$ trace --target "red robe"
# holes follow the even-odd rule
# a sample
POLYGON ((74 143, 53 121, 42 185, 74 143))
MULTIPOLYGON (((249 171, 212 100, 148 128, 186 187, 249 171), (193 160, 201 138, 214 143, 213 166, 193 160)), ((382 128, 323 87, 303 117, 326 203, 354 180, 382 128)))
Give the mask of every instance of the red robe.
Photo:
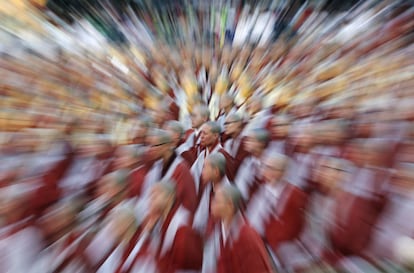
POLYGON ((225 157, 226 161, 225 175, 226 175, 230 182, 233 182, 235 177, 234 166, 233 160, 232 156, 225 151, 221 145, 217 142, 209 151, 206 149, 202 150, 201 152, 194 163, 191 167, 191 172, 195 180, 197 193, 198 192, 200 191, 200 185, 204 183, 201 182, 201 175, 204 164, 205 159, 209 154, 216 153, 216 152, 221 153, 225 157))
POLYGON ((248 223, 243 220, 237 220, 236 227, 231 229, 224 243, 221 238, 221 245, 220 254, 217 263, 217 273, 269 273, 274 271, 270 262, 270 258, 263 242, 257 233, 248 223))
POLYGON ((276 205, 276 217, 271 217, 265 226, 265 232, 264 239, 275 251, 282 241, 283 242, 295 239, 300 233, 304 225, 305 218, 303 212, 307 205, 308 201, 308 194, 298 187, 289 183, 287 183, 282 192, 281 197, 276 205))
POLYGON ((325 256, 334 263, 339 257, 354 255, 360 255, 368 245, 370 241, 374 226, 382 212, 386 202, 385 196, 381 192, 383 186, 387 181, 389 173, 384 170, 362 168, 356 171, 348 190, 344 190, 338 195, 336 203, 337 204, 334 222, 335 223, 329 232, 329 236, 331 243, 332 249, 326 252, 325 256))
POLYGON ((233 157, 233 161, 234 175, 237 175, 238 170, 242 163, 245 158, 249 156, 249 154, 246 149, 245 144, 247 137, 243 137, 240 135, 236 140, 232 138, 229 138, 223 145, 225 150, 233 157))
POLYGON ((124 268, 122 272, 133 272, 141 267, 140 262, 148 258, 153 261, 159 273, 173 273, 182 270, 200 270, 201 268, 203 255, 202 252, 203 247, 201 237, 190 228, 191 217, 190 213, 182 207, 174 206, 167 216, 163 223, 160 223, 160 228, 158 233, 156 228, 150 234, 146 233, 140 233, 142 245, 133 259, 132 263, 124 268))
POLYGON ((145 179, 145 177, 151 167, 145 164, 131 171, 129 175, 128 194, 128 198, 140 197, 143 192, 143 186, 145 179))
POLYGON ((176 183, 177 189, 177 197, 178 203, 183 205, 186 208, 192 213, 194 213, 196 209, 197 203, 197 197, 195 183, 193 177, 187 164, 183 158, 174 154, 166 164, 162 160, 156 161, 152 167, 146 175, 144 183, 145 190, 148 190, 153 185, 163 179, 172 179, 176 183))

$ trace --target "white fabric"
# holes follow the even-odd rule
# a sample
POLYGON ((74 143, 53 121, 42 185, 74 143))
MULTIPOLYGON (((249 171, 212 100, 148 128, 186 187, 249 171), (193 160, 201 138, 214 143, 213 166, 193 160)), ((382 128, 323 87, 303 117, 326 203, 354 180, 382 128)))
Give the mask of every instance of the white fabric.
POLYGON ((41 237, 37 230, 32 227, 28 227, 15 233, 12 235, 0 239, 0 271, 6 273, 15 273, 30 272, 32 265, 37 261, 37 256, 40 252, 41 248, 41 237))
POLYGON ((161 257, 168 251, 170 250, 174 241, 175 237, 176 234, 179 228, 189 223, 190 215, 188 211, 184 208, 183 207, 179 207, 177 211, 175 213, 169 224, 166 232, 161 250, 161 254, 160 252, 161 257))
POLYGON ((313 162, 313 158, 311 154, 305 153, 296 153, 293 159, 288 166, 287 174, 286 176, 288 181, 293 184, 299 187, 303 187, 307 185, 307 179, 311 178, 310 176, 311 174, 313 162))
POLYGON ((246 211, 246 216, 249 221, 251 225, 259 234, 259 235, 263 236, 265 232, 265 225, 266 221, 272 214, 276 212, 276 208, 275 207, 278 202, 281 193, 285 185, 281 183, 276 183, 275 185, 267 184, 262 186, 258 191, 252 198, 250 203, 246 211))
POLYGON ((93 264, 97 264, 111 251, 115 244, 115 239, 112 234, 112 230, 111 225, 107 224, 103 229, 99 231, 92 241, 85 250, 87 257, 91 260, 93 264))
POLYGON ((99 268, 97 271, 97 273, 114 273, 119 265, 121 261, 122 257, 122 254, 124 250, 124 246, 123 244, 119 244, 116 248, 111 254, 99 268))
POLYGON ((163 160, 161 159, 155 162, 150 170, 145 177, 144 184, 143 182, 142 196, 139 198, 137 207, 136 208, 137 212, 142 213, 141 217, 145 218, 147 214, 149 206, 150 198, 150 192, 152 187, 158 182, 162 179, 170 179, 177 167, 181 163, 185 161, 181 156, 177 155, 175 159, 164 176, 162 178, 161 174, 163 166, 163 160))
POLYGON ((225 150, 234 158, 235 158, 242 142, 242 139, 243 137, 241 133, 237 138, 234 139, 232 138, 225 142, 224 147, 225 150))
POLYGON ((265 151, 265 157, 270 155, 279 154, 286 154, 285 149, 285 141, 283 140, 275 140, 271 142, 270 142, 268 146, 265 151))
MULTIPOLYGON (((199 155, 196 160, 192 166, 190 170, 193 176, 195 183, 196 192, 198 192, 200 187, 200 180, 203 167, 205 158, 206 158, 208 154, 209 154, 208 149, 204 149, 199 155)), ((219 151, 219 150, 223 148, 219 143, 210 153, 214 153, 219 151)))
POLYGON ((65 195, 69 195, 71 193, 75 193, 83 191, 88 184, 98 177, 95 171, 95 166, 97 163, 96 159, 93 157, 89 158, 76 158, 72 165, 70 167, 68 171, 61 181, 59 182, 59 186, 63 191, 65 195))
POLYGON ((123 265, 122 270, 127 270, 130 266, 141 249, 144 243, 148 238, 148 233, 146 232, 142 234, 132 250, 125 261, 123 265))
MULTIPOLYGON (((382 190, 381 185, 377 185, 377 183, 387 181, 390 177, 390 173, 383 170, 367 167, 355 169, 355 173, 351 176, 352 180, 348 181, 351 183, 345 183, 345 190, 357 196, 368 198, 372 198, 374 193, 378 193, 378 190, 382 190), (381 176, 382 181, 376 181, 378 171, 384 172, 381 176)), ((382 185, 386 185, 385 183, 382 185)))
POLYGON ((395 259, 391 246, 396 242, 398 238, 405 236, 414 236, 414 193, 410 196, 394 195, 389 201, 386 211, 384 211, 377 224, 369 248, 369 252, 378 257, 384 258, 395 259))
POLYGON ((205 244, 203 255, 203 258, 202 273, 215 273, 216 271, 216 267, 218 259, 220 255, 220 232, 218 231, 219 227, 217 226, 215 230, 207 240, 205 244))
MULTIPOLYGON (((204 189, 200 202, 194 216, 193 224, 193 228, 203 234, 207 225, 209 212, 210 204, 210 195, 213 188, 211 183, 208 183, 204 189)), ((220 183, 222 185, 230 185, 230 181, 225 176, 220 183)))
MULTIPOLYGON (((46 273, 50 272, 51 273, 55 271, 69 255, 73 252, 84 237, 85 233, 76 239, 73 243, 68 246, 63 245, 68 238, 68 235, 64 236, 50 246, 42 250, 37 258, 36 262, 32 265, 30 273, 35 273, 42 272, 46 273)), ((68 266, 65 267, 63 272, 81 272, 81 265, 75 262, 71 262, 68 266)))
POLYGON ((250 196, 249 195, 249 190, 250 186, 254 183, 255 179, 255 177, 259 172, 260 168, 260 164, 261 164, 259 159, 252 156, 249 156, 243 161, 235 178, 235 183, 238 188, 243 196, 244 200, 249 200, 250 196))
POLYGON ((250 118, 250 119, 244 129, 243 132, 244 135, 248 135, 249 133, 250 132, 255 129, 261 129, 265 128, 268 122, 272 116, 269 109, 263 109, 250 118))

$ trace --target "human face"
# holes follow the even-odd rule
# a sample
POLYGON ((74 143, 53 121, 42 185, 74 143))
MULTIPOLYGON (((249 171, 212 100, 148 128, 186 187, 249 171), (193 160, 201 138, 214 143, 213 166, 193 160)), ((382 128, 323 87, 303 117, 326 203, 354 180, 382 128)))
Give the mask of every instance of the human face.
POLYGON ((168 126, 164 129, 168 132, 172 139, 172 141, 174 144, 178 144, 180 141, 180 134, 177 132, 172 128, 168 126))
POLYGON ((224 124, 225 128, 225 133, 228 135, 232 135, 237 132, 238 132, 242 122, 241 121, 237 121, 229 118, 229 119, 226 120, 224 124))
POLYGON ((214 218, 218 219, 222 219, 224 218, 231 213, 233 207, 231 203, 220 186, 216 191, 211 205, 211 212, 214 218))
POLYGON ((155 185, 152 189, 150 195, 150 201, 151 199, 150 206, 150 214, 154 216, 157 215, 161 215, 167 206, 168 200, 167 196, 165 192, 159 185, 155 185))
POLYGON ((191 115, 190 116, 192 124, 192 128, 199 128, 205 121, 205 119, 201 114, 200 110, 196 109, 191 113, 191 115))
POLYGON ((318 181, 327 192, 333 192, 337 190, 339 186, 340 183, 344 181, 345 175, 345 170, 341 168, 340 167, 334 160, 327 159, 321 161, 317 170, 316 174, 318 181))
POLYGON ((170 148, 171 144, 170 142, 164 142, 158 137, 150 137, 149 140, 149 154, 151 159, 157 160, 161 158, 162 158, 163 155, 167 153, 170 148))
POLYGON ((395 173, 392 180, 392 184, 398 188, 408 192, 412 192, 414 189, 414 169, 411 165, 411 167, 407 167, 401 164, 399 165, 398 165, 395 171, 395 173))
POLYGON ((246 107, 247 112, 248 112, 250 116, 251 114, 251 116, 255 114, 261 110, 260 107, 260 103, 256 100, 252 100, 250 101, 249 101, 246 107))
POLYGON ((98 194, 103 197, 104 197, 104 200, 111 200, 115 198, 122 190, 122 189, 119 184, 114 181, 113 178, 108 177, 104 177, 104 178, 100 180, 98 188, 98 194))
POLYGON ((48 211, 48 215, 41 219, 41 223, 43 228, 48 235, 53 235, 61 231, 70 226, 70 225, 74 220, 74 216, 69 207, 63 207, 61 208, 54 208, 49 213, 48 211))
POLYGON ((118 150, 116 153, 115 165, 115 169, 129 168, 133 163, 132 156, 127 152, 118 150))
POLYGON ((209 147, 214 144, 217 140, 218 139, 218 135, 212 132, 211 127, 205 124, 201 128, 200 140, 200 144, 205 147, 209 147))
POLYGON ((214 176, 214 169, 209 160, 207 160, 204 162, 203 169, 201 172, 201 178, 202 178, 204 182, 208 182, 212 180, 213 180, 214 176))
POLYGON ((253 155, 257 155, 262 150, 263 144, 258 141, 254 136, 248 136, 246 140, 246 148, 247 152, 248 152, 253 155))
POLYGON ((273 119, 272 122, 272 130, 271 128, 272 137, 277 138, 283 138, 287 136, 289 129, 289 125, 287 121, 279 120, 277 119, 273 119))
POLYGON ((284 172, 284 169, 283 162, 273 159, 268 159, 263 162, 263 163, 261 167, 261 172, 262 176, 267 183, 273 183, 280 180, 284 172))
POLYGON ((167 116, 167 111, 164 109, 154 109, 152 110, 151 110, 150 114, 152 118, 154 123, 160 125, 162 125, 164 122, 167 116))
POLYGON ((231 107, 232 103, 232 101, 228 98, 224 97, 220 99, 219 106, 220 110, 224 110, 230 107, 231 107))

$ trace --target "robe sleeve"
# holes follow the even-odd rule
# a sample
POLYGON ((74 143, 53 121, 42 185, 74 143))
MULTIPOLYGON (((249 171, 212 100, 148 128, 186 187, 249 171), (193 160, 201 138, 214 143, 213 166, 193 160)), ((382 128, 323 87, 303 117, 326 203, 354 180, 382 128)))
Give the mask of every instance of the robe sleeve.
POLYGON ((273 270, 270 262, 270 258, 260 237, 252 228, 245 226, 241 231, 240 238, 243 238, 243 244, 239 246, 238 255, 240 255, 238 260, 240 261, 240 272, 247 273, 268 273, 273 272, 273 270))
POLYGON ((236 170, 235 169, 235 165, 233 157, 225 150, 221 148, 219 152, 223 154, 226 160, 226 169, 225 171, 226 175, 230 182, 234 182, 236 170))
POLYGON ((171 261, 174 266, 175 270, 200 270, 201 268, 203 256, 203 245, 202 241, 201 236, 189 227, 185 226, 180 228, 177 232, 174 240, 171 258, 171 261))
POLYGON ((270 246, 275 250, 281 242, 291 240, 300 234, 305 222, 305 218, 303 212, 308 202, 308 195, 303 191, 297 187, 293 185, 288 185, 283 194, 288 195, 286 203, 282 206, 284 206, 278 217, 272 217, 272 218, 266 227, 265 237, 270 246))

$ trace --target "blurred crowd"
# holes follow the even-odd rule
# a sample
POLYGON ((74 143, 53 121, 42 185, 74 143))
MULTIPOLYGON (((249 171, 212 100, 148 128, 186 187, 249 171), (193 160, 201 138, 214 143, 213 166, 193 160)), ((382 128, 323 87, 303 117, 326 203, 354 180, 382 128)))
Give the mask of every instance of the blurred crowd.
POLYGON ((119 20, 115 11, 103 5, 102 18, 114 21, 129 44, 115 45, 104 38, 89 20, 80 19, 69 26, 35 5, 12 1, 0 5, 1 22, 0 71, 0 272, 22 273, 67 272, 143 272, 148 273, 201 272, 205 273, 322 272, 412 272, 414 265, 414 51, 413 43, 414 11, 412 4, 389 1, 368 1, 348 12, 333 15, 305 4, 292 19, 288 28, 276 39, 269 25, 278 21, 281 15, 263 8, 222 6, 179 14, 163 25, 157 15, 137 17, 132 14, 119 20), (208 37, 203 36, 206 24, 210 30, 208 37), (169 45, 174 32, 177 39, 169 45), (14 11, 25 9, 18 16, 14 11))

